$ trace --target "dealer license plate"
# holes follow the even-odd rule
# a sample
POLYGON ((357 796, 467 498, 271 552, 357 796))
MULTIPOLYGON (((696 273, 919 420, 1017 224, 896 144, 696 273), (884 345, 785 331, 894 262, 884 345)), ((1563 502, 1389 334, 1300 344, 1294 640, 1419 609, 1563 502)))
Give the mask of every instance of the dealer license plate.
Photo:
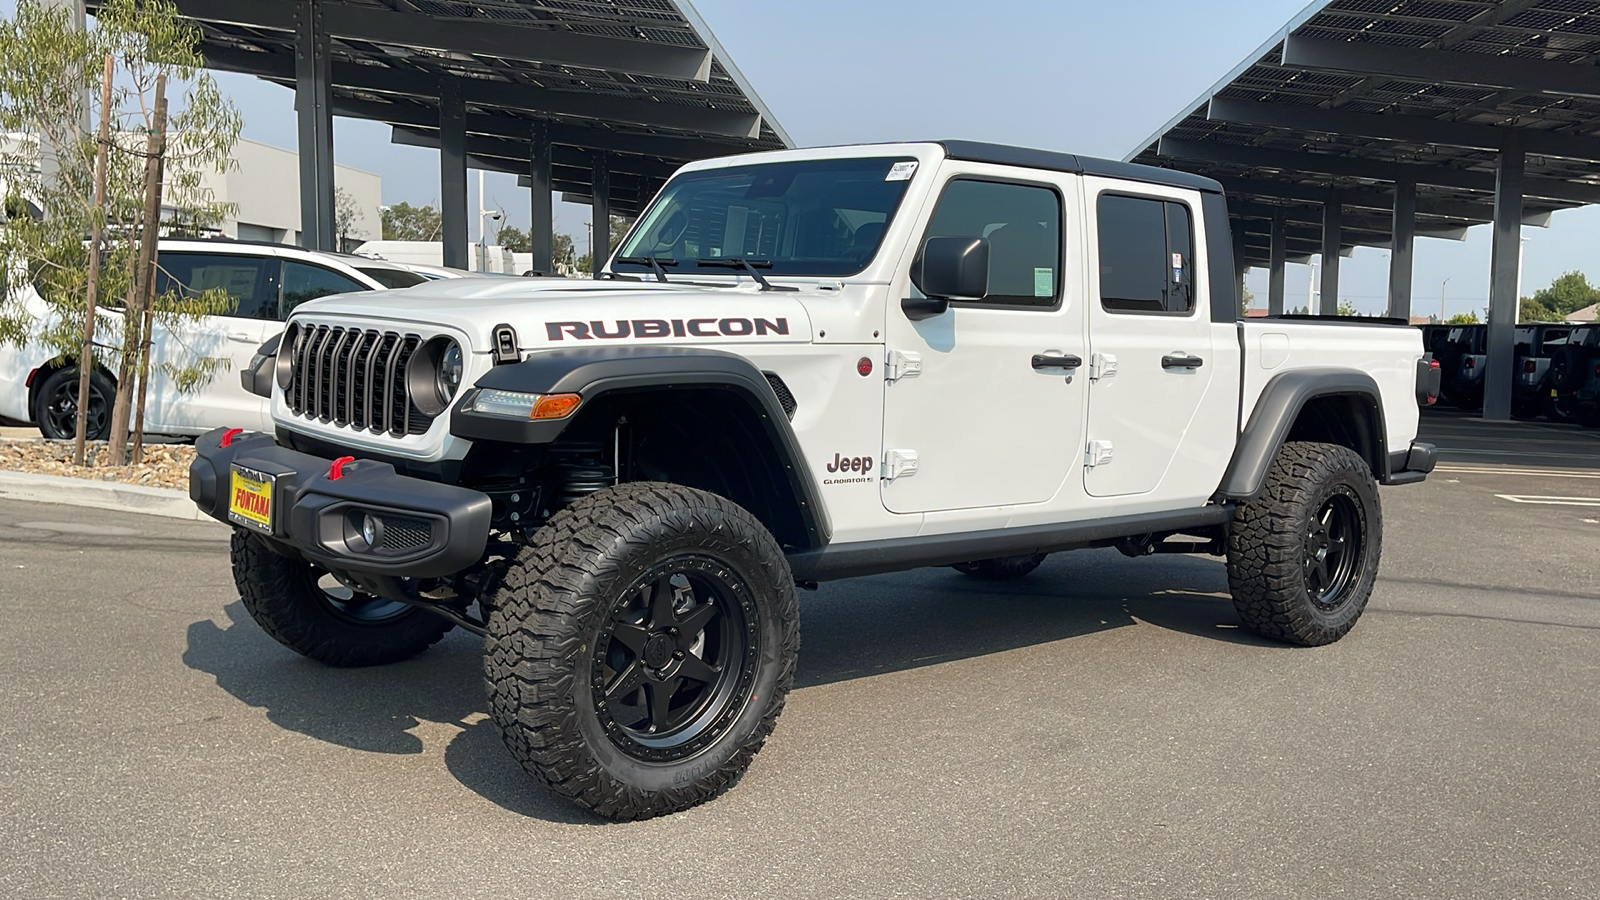
POLYGON ((229 517, 231 521, 268 534, 273 532, 273 489, 275 476, 263 473, 236 464, 232 466, 229 517))

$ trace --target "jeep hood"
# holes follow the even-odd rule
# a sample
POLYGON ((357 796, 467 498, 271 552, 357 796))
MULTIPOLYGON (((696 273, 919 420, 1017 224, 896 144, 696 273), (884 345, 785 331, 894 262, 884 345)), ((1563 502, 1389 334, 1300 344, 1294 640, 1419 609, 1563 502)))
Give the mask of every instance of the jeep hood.
POLYGON ((522 351, 613 343, 630 344, 643 342, 692 343, 808 342, 811 338, 810 322, 798 292, 760 291, 752 282, 729 282, 726 288, 684 284, 551 278, 501 279, 444 279, 411 288, 337 295, 308 302, 296 308, 291 319, 323 322, 347 318, 392 324, 395 329, 441 327, 466 334, 475 353, 491 351, 493 328, 504 323, 514 327, 522 351))

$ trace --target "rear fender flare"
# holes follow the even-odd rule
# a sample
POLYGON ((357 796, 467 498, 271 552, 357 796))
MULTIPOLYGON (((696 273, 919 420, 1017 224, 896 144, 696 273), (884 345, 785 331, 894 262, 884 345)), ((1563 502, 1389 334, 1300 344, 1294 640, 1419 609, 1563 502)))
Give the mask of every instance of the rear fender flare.
POLYGON ((1264 388, 1238 441, 1234 454, 1217 492, 1220 498, 1231 500, 1253 500, 1264 488, 1267 475, 1274 460, 1307 403, 1321 397, 1351 396, 1366 400, 1374 409, 1378 446, 1368 456, 1376 466, 1375 477, 1380 481, 1388 480, 1390 463, 1387 451, 1386 424, 1379 387, 1371 376, 1358 370, 1327 367, 1302 369, 1281 373, 1270 380, 1264 388))

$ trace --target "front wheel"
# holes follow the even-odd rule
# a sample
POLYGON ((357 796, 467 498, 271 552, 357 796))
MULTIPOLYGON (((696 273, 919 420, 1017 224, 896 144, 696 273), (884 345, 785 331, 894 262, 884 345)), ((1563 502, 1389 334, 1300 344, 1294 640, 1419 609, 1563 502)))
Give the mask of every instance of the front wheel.
POLYGON ((1364 611, 1375 582, 1381 550, 1382 524, 1378 493, 1368 464, 1350 448, 1323 443, 1289 442, 1281 448, 1259 497, 1239 505, 1230 534, 1227 563, 1230 587, 1236 609, 1245 626, 1265 636, 1304 646, 1328 645, 1346 635, 1364 611))
POLYGON ((772 535, 744 509, 716 495, 675 485, 639 482, 610 487, 571 504, 536 532, 509 568, 491 605, 485 663, 491 714, 513 756, 542 783, 602 815, 618 819, 641 819, 679 811, 707 801, 738 781, 774 726, 793 681, 798 651, 798 603, 788 563, 772 535))
POLYGON ((351 590, 302 560, 281 556, 241 528, 235 528, 231 544, 232 569, 244 607, 269 636, 296 652, 333 667, 358 667, 380 665, 406 660, 433 645, 454 627, 451 622, 421 608, 351 590))

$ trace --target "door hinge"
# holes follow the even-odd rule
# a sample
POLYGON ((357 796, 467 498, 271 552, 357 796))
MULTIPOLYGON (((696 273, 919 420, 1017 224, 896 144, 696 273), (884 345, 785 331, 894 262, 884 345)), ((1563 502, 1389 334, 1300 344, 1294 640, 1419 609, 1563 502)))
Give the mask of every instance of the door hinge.
POLYGON ((885 365, 885 378, 889 383, 902 378, 914 377, 920 374, 922 370, 922 357, 919 353, 892 350, 888 353, 885 365))
POLYGON ((1093 467, 1109 463, 1113 458, 1113 446, 1111 441, 1101 440, 1090 440, 1086 447, 1085 463, 1086 467, 1093 467))
POLYGON ((882 470, 884 480, 893 480, 899 477, 914 475, 918 469, 918 453, 913 450, 889 450, 885 452, 882 470))
POLYGON ((1090 376, 1091 380, 1097 380, 1114 376, 1117 372, 1118 366, 1117 357, 1111 354, 1093 353, 1091 359, 1090 376))

